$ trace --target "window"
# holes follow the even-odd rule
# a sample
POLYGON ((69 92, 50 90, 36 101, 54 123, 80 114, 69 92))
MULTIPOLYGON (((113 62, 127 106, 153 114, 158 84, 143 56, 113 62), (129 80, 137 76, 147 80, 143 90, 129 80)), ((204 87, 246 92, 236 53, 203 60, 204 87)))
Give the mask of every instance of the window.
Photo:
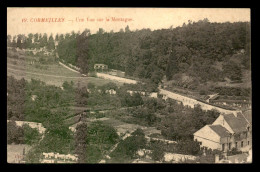
POLYGON ((231 148, 231 143, 229 143, 229 151, 231 148))
POLYGON ((238 147, 238 143, 236 141, 235 143, 235 147, 237 148, 238 147))
POLYGON ((243 141, 241 141, 241 147, 243 147, 243 141))
POLYGON ((222 151, 226 150, 225 149, 225 144, 222 144, 222 151))
POLYGON ((250 144, 249 140, 248 142, 248 146, 250 144))

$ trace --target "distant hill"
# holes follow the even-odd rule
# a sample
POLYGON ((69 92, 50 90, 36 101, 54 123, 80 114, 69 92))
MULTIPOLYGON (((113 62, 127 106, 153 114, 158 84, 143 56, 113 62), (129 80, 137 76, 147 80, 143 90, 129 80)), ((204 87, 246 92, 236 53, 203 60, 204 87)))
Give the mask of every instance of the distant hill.
MULTIPOLYGON (((164 76, 168 80, 173 80, 177 82, 179 86, 197 89, 201 84, 209 82, 216 83, 229 83, 227 84, 249 82, 245 78, 248 74, 250 70, 250 46, 251 41, 250 34, 250 22, 222 23, 212 23, 205 19, 197 22, 184 23, 182 27, 156 30, 145 29, 133 31, 128 26, 119 32, 105 32, 101 27, 97 33, 93 34, 87 29, 81 33, 76 33, 72 32, 65 35, 56 35, 55 40, 59 42, 56 50, 60 58, 66 62, 79 67, 85 73, 94 70, 94 64, 99 63, 106 64, 109 68, 124 71, 126 75, 136 77, 142 79, 148 79, 157 84, 161 82, 164 76), (182 78, 189 78, 184 82, 182 78)), ((49 45, 45 41, 38 40, 44 45, 49 45)), ((54 42, 52 37, 51 42, 54 42)))

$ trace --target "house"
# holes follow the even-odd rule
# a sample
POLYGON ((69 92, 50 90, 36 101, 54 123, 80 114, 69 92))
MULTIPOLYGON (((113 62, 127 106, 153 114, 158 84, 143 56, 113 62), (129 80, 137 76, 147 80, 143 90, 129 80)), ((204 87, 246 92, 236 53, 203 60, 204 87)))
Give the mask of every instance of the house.
POLYGON ((213 149, 217 149, 222 151, 225 152, 232 149, 232 148, 236 148, 241 151, 244 152, 248 151, 252 146, 252 133, 251 124, 252 126, 251 117, 251 113, 249 112, 244 113, 240 112, 236 112, 238 113, 228 114, 222 114, 211 124, 213 125, 207 125, 202 128, 196 132, 194 134, 194 140, 200 142, 201 147, 205 147, 213 149))
POLYGON ((102 64, 96 64, 95 63, 94 68, 96 71, 100 71, 100 69, 103 73, 104 69, 106 72, 108 69, 108 65, 102 64))

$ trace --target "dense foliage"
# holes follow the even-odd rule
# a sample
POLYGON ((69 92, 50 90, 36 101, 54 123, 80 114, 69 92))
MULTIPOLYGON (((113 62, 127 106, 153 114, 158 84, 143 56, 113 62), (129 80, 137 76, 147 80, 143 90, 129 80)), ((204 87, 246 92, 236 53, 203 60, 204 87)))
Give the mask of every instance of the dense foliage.
POLYGON ((57 48, 60 57, 66 61, 75 65, 84 66, 83 72, 92 71, 95 63, 102 63, 106 64, 111 68, 125 71, 127 75, 142 78, 148 78, 158 85, 164 74, 168 79, 172 79, 175 74, 183 73, 196 78, 200 81, 220 81, 227 77, 233 80, 241 80, 241 69, 250 67, 244 62, 249 61, 250 47, 250 27, 249 23, 242 22, 232 23, 211 23, 206 19, 196 22, 190 22, 181 27, 157 30, 153 31, 146 29, 133 31, 129 31, 115 33, 99 32, 92 34, 87 30, 81 34, 72 34, 60 42, 57 48), (235 59, 239 59, 239 63, 231 63, 230 59, 242 50, 246 52, 235 59), (214 68, 215 62, 223 62, 223 69, 214 68), (81 64, 85 62, 85 65, 81 64))
POLYGON ((127 137, 126 139, 121 141, 116 148, 110 155, 114 162, 126 162, 132 159, 136 158, 136 154, 139 149, 141 149, 145 148, 146 142, 145 136, 142 130, 140 129, 138 129, 132 133, 131 136, 127 137))
POLYGON ((112 127, 102 123, 103 122, 94 122, 87 126, 85 122, 77 126, 76 131, 75 137, 76 149, 76 153, 78 153, 79 157, 79 162, 84 163, 95 163, 99 162, 104 155, 109 151, 114 144, 118 141, 119 137, 116 132, 116 130, 112 127))
POLYGON ((13 121, 11 121, 7 123, 7 143, 10 144, 14 143, 15 144, 26 144, 30 145, 37 144, 41 138, 41 135, 38 130, 30 127, 26 124, 21 127, 16 125, 17 124, 13 121))
POLYGON ((41 48, 45 46, 48 50, 54 50, 54 41, 58 43, 55 50, 59 56, 65 63, 69 63, 80 67, 82 72, 86 73, 94 70, 94 64, 99 63, 103 63, 108 65, 110 69, 115 69, 125 71, 127 76, 133 76, 138 78, 149 79, 153 83, 158 84, 165 75, 168 80, 173 79, 175 75, 184 74, 192 78, 191 86, 198 82, 214 81, 223 81, 226 77, 234 81, 241 82, 243 70, 250 70, 250 25, 248 22, 224 23, 212 23, 205 19, 197 22, 192 22, 184 23, 182 27, 163 29, 151 31, 150 29, 146 29, 131 31, 128 26, 120 32, 105 32, 101 27, 98 32, 93 34, 87 29, 81 33, 77 33, 73 32, 65 34, 56 35, 54 40, 52 35, 48 36, 39 34, 19 35, 11 37, 9 34, 7 38, 8 46, 22 48, 41 48))

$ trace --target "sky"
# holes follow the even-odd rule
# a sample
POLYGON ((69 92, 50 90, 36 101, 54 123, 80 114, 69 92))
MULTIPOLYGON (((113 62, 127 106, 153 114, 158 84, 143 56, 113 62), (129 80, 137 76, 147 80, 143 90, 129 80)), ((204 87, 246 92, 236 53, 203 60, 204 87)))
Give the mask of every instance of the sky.
POLYGON ((44 33, 56 35, 56 33, 70 33, 71 31, 80 32, 84 31, 86 28, 90 30, 92 34, 97 32, 99 28, 103 28, 107 32, 113 31, 118 32, 121 28, 124 29, 128 24, 130 30, 134 31, 137 29, 149 28, 153 30, 172 27, 182 26, 183 23, 188 23, 188 19, 194 22, 208 18, 210 22, 233 22, 246 21, 250 22, 250 8, 37 8, 7 8, 7 34, 13 35, 35 33, 44 33), (34 22, 39 18, 48 18, 52 18, 57 21, 60 18, 64 18, 63 22, 34 22), (125 19, 126 18, 131 21, 111 21, 112 17, 125 19), (80 21, 75 19, 85 19, 80 21), (98 21, 98 19, 103 19, 103 21, 98 21), (95 21, 90 21, 91 19, 95 19, 95 21), (109 18, 109 21, 105 20, 109 18))

